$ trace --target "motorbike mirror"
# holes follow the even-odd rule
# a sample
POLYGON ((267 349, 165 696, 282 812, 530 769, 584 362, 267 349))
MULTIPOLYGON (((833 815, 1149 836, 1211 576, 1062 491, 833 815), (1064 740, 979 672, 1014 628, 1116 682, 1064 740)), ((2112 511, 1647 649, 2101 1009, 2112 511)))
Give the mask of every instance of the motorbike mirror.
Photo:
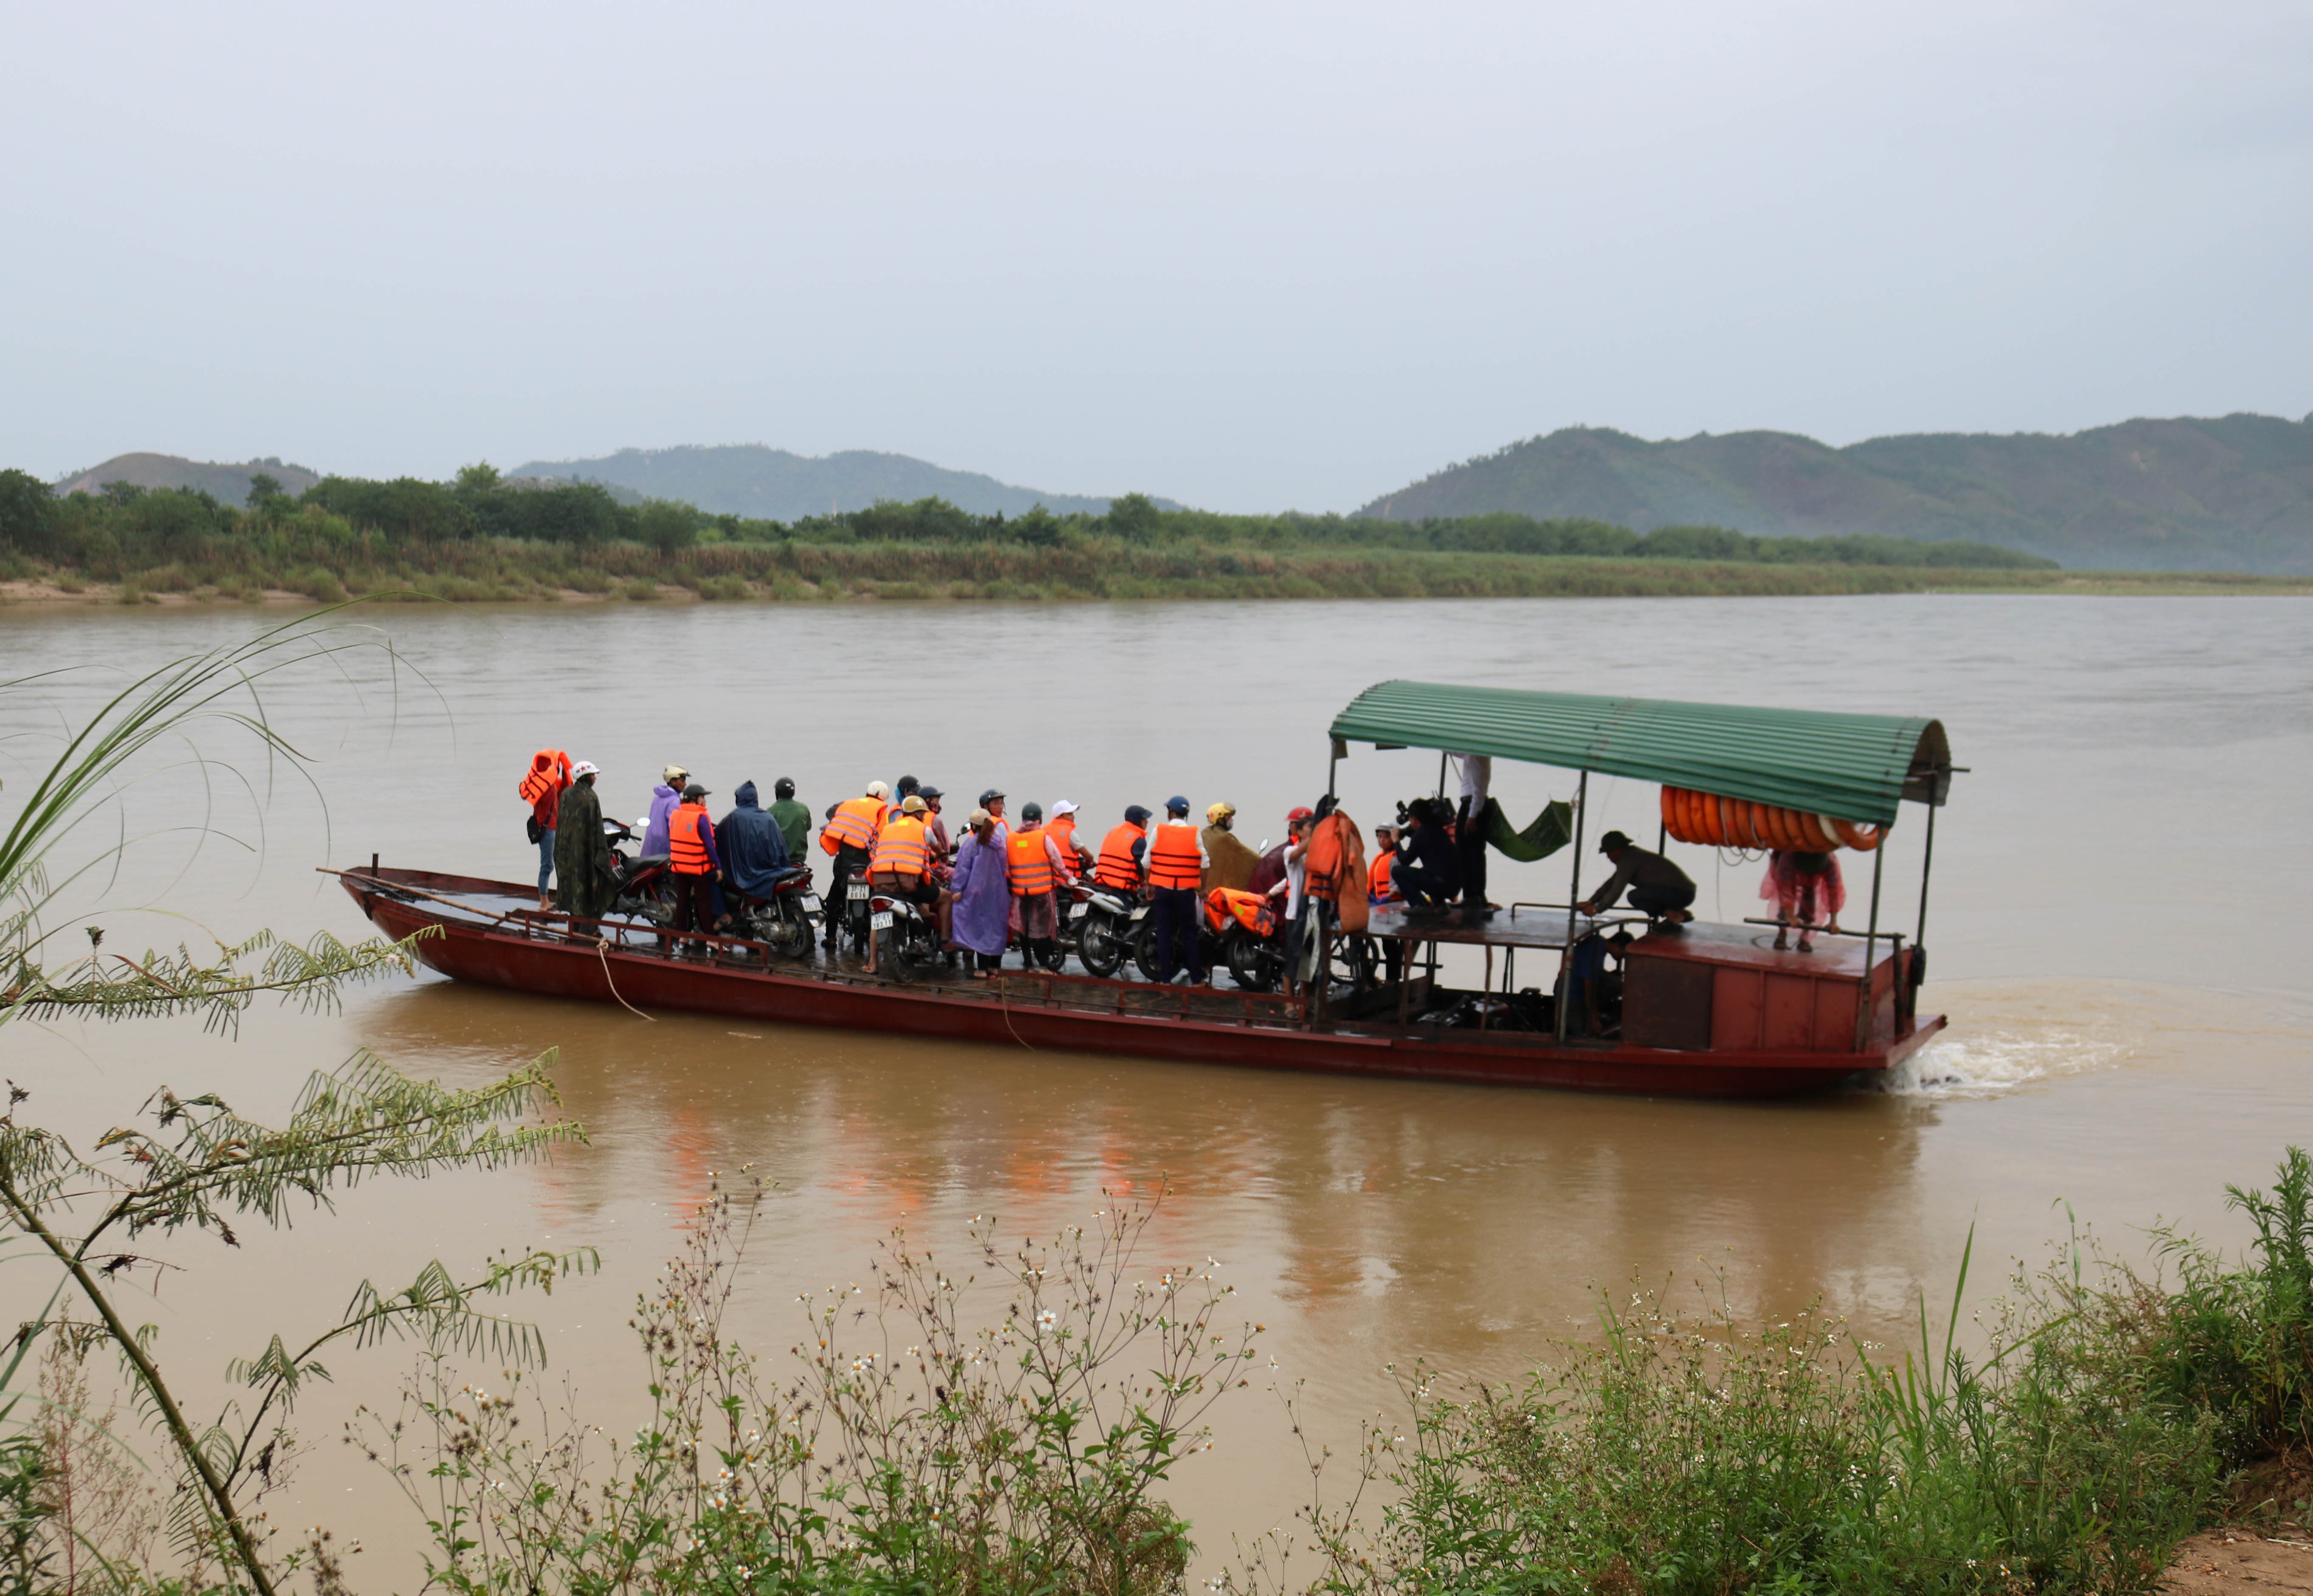
POLYGON ((1264 837, 1255 851, 1261 854, 1266 854, 1271 846, 1270 840, 1264 837))

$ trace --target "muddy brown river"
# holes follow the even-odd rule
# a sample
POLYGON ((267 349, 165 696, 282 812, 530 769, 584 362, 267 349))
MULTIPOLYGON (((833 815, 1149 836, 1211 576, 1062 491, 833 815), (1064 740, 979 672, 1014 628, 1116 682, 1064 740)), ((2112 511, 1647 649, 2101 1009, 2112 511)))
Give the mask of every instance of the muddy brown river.
MULTIPOLYGON (((277 1117, 308 1073, 368 1046, 409 1072, 470 1082, 554 1047, 562 1093, 593 1144, 541 1168, 365 1188, 239 1250, 189 1242, 145 1315, 201 1389, 272 1332, 332 1320, 363 1276, 399 1283, 433 1255, 467 1269, 501 1246, 600 1246, 604 1275, 527 1302, 591 1418, 630 1424, 643 1399, 628 1314, 716 1172, 751 1164, 776 1186, 741 1285, 738 1332, 775 1363, 801 1329, 796 1293, 857 1279, 889 1232, 953 1248, 978 1213, 1020 1236, 1080 1222, 1112 1192, 1174 1191, 1155 1229, 1167 1257, 1215 1259, 1263 1335, 1261 1380, 1218 1409, 1213 1448, 1183 1466, 1171 1492, 1213 1565, 1306 1496, 1298 1446, 1266 1381, 1301 1382, 1312 1434, 1346 1451, 1364 1417, 1395 1412, 1389 1366, 1423 1359, 1456 1378, 1508 1378, 1589 1323, 1598 1290, 1722 1276, 1738 1311, 1772 1314, 1818 1297, 1884 1336, 1950 1285, 1973 1225, 1979 1297, 2079 1215, 2133 1257, 2156 1218, 2237 1243, 2223 1184, 2264 1181, 2286 1143, 2313 1141, 2313 1013, 2301 907, 2313 889, 2313 606, 2304 600, 1922 596, 1867 599, 1032 606, 381 608, 362 617, 393 650, 276 686, 268 711, 315 759, 312 786, 213 727, 198 741, 240 776, 166 752, 87 839, 145 836, 104 899, 109 949, 273 928, 359 934, 364 922, 315 864, 384 862, 522 880, 535 873, 514 788, 529 752, 550 743, 601 765, 606 811, 639 815, 658 767, 678 759, 718 794, 792 775, 814 811, 879 777, 1082 804, 1095 838, 1129 802, 1234 801, 1248 842, 1282 836, 1284 811, 1324 789, 1329 719, 1357 691, 1386 677, 1941 716, 1964 775, 1938 825, 1924 1011, 1948 1011, 1952 1030, 1884 1086, 1785 1105, 1726 1105, 1301 1076, 797 1030, 540 1000, 424 977, 356 989, 339 1014, 256 1010, 230 1038, 177 1022, 5 1028, 0 1051, 36 1117, 88 1140, 163 1084, 277 1117)), ((9 810, 66 723, 137 670, 235 637, 265 618, 242 610, 162 614, 90 609, 0 615, 0 677, 65 670, 0 700, 9 810)), ((341 1447, 318 1444, 276 1521, 362 1535, 364 1588, 413 1585, 409 1516, 341 1447)), ((409 1357, 391 1347, 342 1358, 295 1415, 304 1434, 327 1443, 356 1401, 391 1398, 409 1357)), ((1340 769, 1344 804, 1364 823, 1437 783, 1436 756, 1359 750, 1340 769)), ((1760 866, 1675 845, 1712 920, 1757 913, 1760 866)), ((1908 804, 1890 846, 1884 923, 1915 920, 1921 811, 1908 804)), ((1655 834, 1651 785, 1596 780, 1589 826, 1655 834)), ((1492 867, 1493 897, 1564 902, 1566 858, 1492 867)), ((1497 763, 1495 793, 1521 824, 1573 776, 1497 763)), ((47 1284, 21 1262, 0 1273, 8 1316, 47 1284)))

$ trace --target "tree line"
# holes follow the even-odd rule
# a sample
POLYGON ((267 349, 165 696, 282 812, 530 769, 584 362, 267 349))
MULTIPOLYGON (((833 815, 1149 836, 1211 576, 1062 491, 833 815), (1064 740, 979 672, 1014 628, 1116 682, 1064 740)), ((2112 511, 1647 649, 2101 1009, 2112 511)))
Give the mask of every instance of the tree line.
POLYGON ((424 562, 429 550, 488 539, 582 548, 630 543, 673 556, 703 544, 905 544, 945 548, 990 544, 1094 551, 1105 544, 1139 549, 1373 550, 1899 567, 2053 569, 2055 562, 1990 544, 1872 536, 1765 538, 1711 525, 1666 526, 1644 532, 1598 519, 1534 517, 1508 513, 1406 522, 1328 513, 1232 514, 1161 508, 1139 493, 1117 497, 1104 514, 1057 514, 1040 505, 1022 515, 977 514, 936 496, 784 522, 709 513, 677 500, 622 501, 602 484, 505 478, 484 462, 462 469, 451 482, 327 477, 295 496, 259 473, 243 505, 227 505, 205 490, 108 484, 98 492, 58 496, 29 472, 0 470, 0 557, 19 577, 31 560, 111 580, 165 565, 276 567, 303 562, 330 566, 424 562))

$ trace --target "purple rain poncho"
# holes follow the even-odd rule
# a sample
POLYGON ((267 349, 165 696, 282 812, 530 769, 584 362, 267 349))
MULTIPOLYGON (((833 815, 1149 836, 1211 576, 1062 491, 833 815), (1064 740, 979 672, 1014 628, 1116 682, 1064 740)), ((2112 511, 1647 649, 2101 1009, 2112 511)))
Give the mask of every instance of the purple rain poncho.
POLYGON ((1010 897, 1005 850, 1000 845, 983 844, 976 834, 966 836, 960 846, 951 886, 957 895, 953 908, 953 938, 957 944, 978 954, 1000 957, 1007 944, 1010 897))
POLYGON ((648 814, 648 822, 640 845, 639 857, 666 856, 671 853, 669 819, 681 802, 681 796, 671 787, 662 783, 655 787, 648 814))

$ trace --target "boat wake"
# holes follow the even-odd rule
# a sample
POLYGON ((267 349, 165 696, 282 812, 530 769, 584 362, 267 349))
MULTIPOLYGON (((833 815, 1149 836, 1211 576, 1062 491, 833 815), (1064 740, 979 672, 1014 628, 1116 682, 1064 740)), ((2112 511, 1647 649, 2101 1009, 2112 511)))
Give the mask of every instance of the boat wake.
POLYGON ((2126 1063, 2135 1050, 2130 1039, 2102 1030, 2053 1028, 2027 1030, 1992 1029, 1966 1036, 1939 1038, 1902 1062, 1878 1088, 1886 1094, 1945 1100, 1999 1097, 2047 1080, 2105 1070, 2126 1063))

